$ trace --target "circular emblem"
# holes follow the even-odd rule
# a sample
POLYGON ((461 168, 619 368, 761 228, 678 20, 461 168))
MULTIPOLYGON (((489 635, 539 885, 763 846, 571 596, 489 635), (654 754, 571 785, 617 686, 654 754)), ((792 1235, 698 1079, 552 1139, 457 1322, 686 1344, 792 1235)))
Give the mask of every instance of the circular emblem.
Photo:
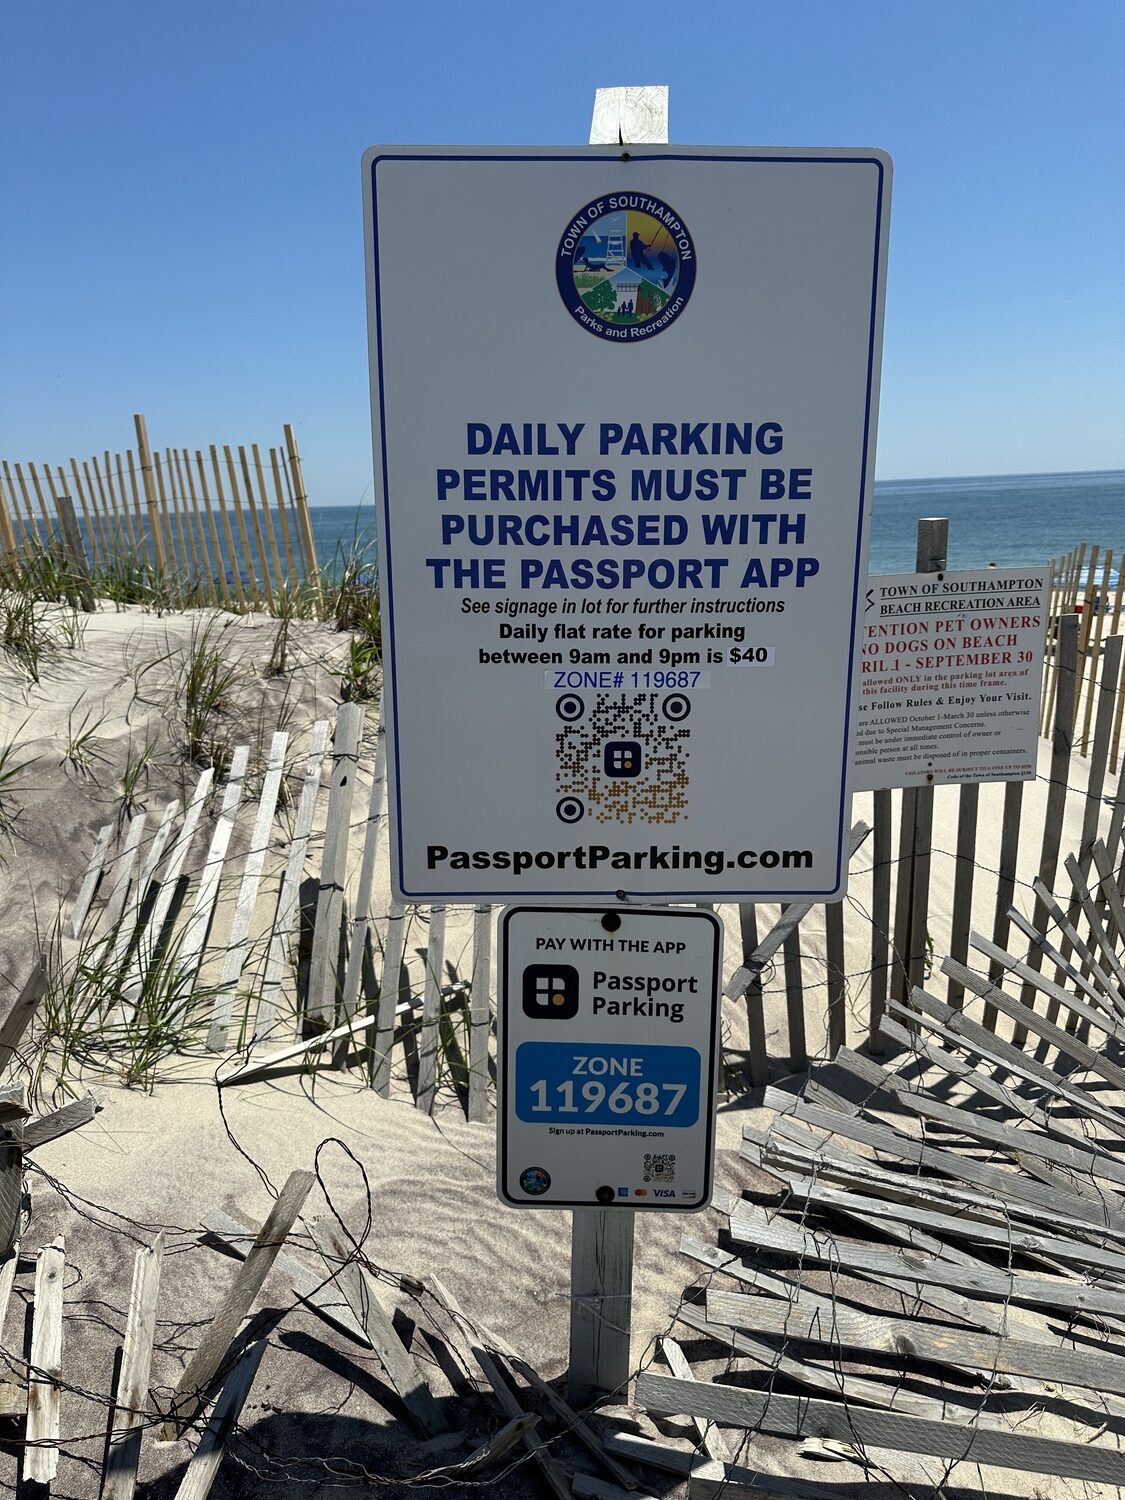
POLYGON ((582 717, 585 711, 585 705, 583 699, 576 694, 568 693, 561 696, 556 702, 556 715, 565 722, 573 722, 582 717))
POLYGON ((665 718, 674 723, 682 721, 691 713, 691 702, 687 695, 676 693, 665 698, 661 706, 661 710, 665 718))
POLYGON ((521 1189, 530 1196, 540 1196, 549 1189, 551 1182, 550 1174, 544 1169, 539 1167, 529 1167, 521 1172, 519 1180, 521 1189))
POLYGON ((676 212, 664 201, 641 191, 611 194, 587 203, 575 214, 561 236, 556 261, 557 283, 565 306, 575 320, 598 337, 624 343, 641 341, 663 331, 681 314, 691 295, 697 270, 693 238, 676 212))

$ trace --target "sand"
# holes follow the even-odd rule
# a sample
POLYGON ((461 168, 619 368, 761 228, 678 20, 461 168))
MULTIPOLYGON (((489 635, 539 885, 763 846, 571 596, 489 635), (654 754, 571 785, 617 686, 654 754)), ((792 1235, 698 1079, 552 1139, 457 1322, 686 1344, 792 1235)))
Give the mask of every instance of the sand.
MULTIPOLYGON (((391 1495, 405 1494, 411 1477, 464 1457, 501 1424, 492 1406, 460 1385, 422 1307, 396 1285, 398 1276, 440 1275, 468 1311, 508 1340, 549 1380, 566 1371, 569 1308, 569 1214, 501 1207, 494 1190, 494 1123, 469 1124, 448 1089, 432 1119, 415 1108, 400 1064, 391 1099, 375 1097, 356 1073, 283 1074, 220 1092, 214 1079, 223 1062, 200 1047, 168 1068, 152 1094, 122 1088, 114 1077, 86 1077, 104 1105, 93 1124, 37 1151, 30 1174, 31 1218, 22 1238, 25 1256, 62 1233, 67 1245, 62 1463, 54 1495, 95 1496, 115 1350, 123 1330, 134 1249, 163 1229, 168 1239, 152 1383, 157 1396, 168 1394, 235 1272, 235 1261, 200 1240, 200 1221, 217 1208, 261 1221, 290 1170, 317 1168, 308 1215, 336 1212, 358 1238, 371 1214, 364 1251, 385 1273, 378 1290, 404 1330, 415 1321, 414 1347, 450 1425, 450 1433, 424 1442, 413 1433, 374 1356, 293 1301, 285 1275, 272 1271, 257 1306, 281 1311, 235 1443, 212 1492, 215 1496, 359 1495, 358 1464, 391 1495)), ((196 774, 179 753, 173 665, 199 618, 104 609, 89 622, 84 645, 51 661, 36 688, 0 662, 0 747, 14 736, 31 760, 0 879, 0 1012, 28 971, 36 941, 75 890, 98 827, 118 815, 125 746, 158 727, 163 749, 142 797, 151 814, 189 790, 196 774), (69 726, 90 707, 104 717, 89 777, 64 758, 69 726)), ((277 622, 219 617, 229 655, 247 666, 230 727, 261 749, 287 702, 295 787, 311 721, 336 711, 345 638, 317 625, 294 625, 295 667, 284 679, 263 679, 277 622)), ((697 1278, 676 1247, 682 1230, 714 1244, 722 1219, 709 1209, 696 1216, 638 1214, 633 1323, 634 1364, 654 1361, 656 1337, 671 1327, 669 1303, 697 1278)), ((824 1495, 902 1494, 889 1478, 846 1462, 804 1460, 795 1444, 756 1436, 740 1461, 770 1473, 801 1475, 824 1495)), ((865 1036, 870 853, 857 854, 848 912, 849 1042, 865 1036)), ((942 787, 936 797, 931 928, 936 956, 948 951, 957 791, 942 787)), ((737 1153, 743 1121, 760 1119, 735 1070, 720 1112, 716 1181, 732 1191, 765 1183, 737 1153)), ((965 1465, 941 1494, 1098 1495, 1098 1488, 965 1465)), ((1003 788, 981 792, 976 924, 990 932, 1003 788)), ((823 917, 816 911, 802 928, 809 1050, 824 1050, 823 917)), ((195 1440, 161 1444, 149 1433, 141 1457, 144 1496, 174 1495, 195 1440)), ((1103 1417, 1081 1423, 1081 1397, 1072 1391, 1077 1411, 1014 1412, 1007 1421, 1056 1436, 1088 1436, 1103 1417)), ((767 984, 766 1022, 777 1079, 787 1073, 784 992, 779 965, 767 984)), ((882 1453, 877 1457, 910 1494, 933 1494, 942 1464, 882 1453)), ((1037 868, 1045 782, 1026 788, 1021 870, 1025 883, 1037 868)), ((544 1493, 535 1475, 502 1466, 482 1477, 481 1488, 500 1497, 544 1493)), ((30 1258, 22 1266, 2 1339, 18 1350, 34 1274, 30 1258)), ((452 913, 446 955, 463 973, 468 963, 469 912, 452 913)), ((742 1006, 724 1004, 724 1041, 733 1066, 746 1043, 742 1006)), ((741 959, 736 908, 725 907, 728 975, 741 959)), ((289 825, 281 816, 267 872, 274 881, 284 861, 289 825)), ((18 1449, 0 1442, 0 1484, 13 1491, 18 1449)), ((425 929, 419 920, 409 943, 412 976, 420 983, 425 929)), ((1077 843, 1082 797, 1071 797, 1064 853, 1077 843)), ((312 1269, 318 1262, 305 1232, 294 1235, 293 1252, 312 1269)), ((594 1469, 566 1439, 557 1448, 561 1461, 594 1469)), ((707 1351, 682 1327, 677 1336, 693 1359, 707 1351)), ((652 1492, 678 1496, 683 1487, 650 1475, 652 1492)), ((377 909, 385 911, 389 893, 384 861, 378 880, 377 909)), ((686 1438, 686 1423, 660 1421, 664 1433, 686 1438)), ((725 1365, 700 1358, 700 1375, 720 1375, 725 1365)), ((634 1412, 630 1424, 652 1434, 656 1425, 634 1412)), ((361 823, 367 799, 358 791, 352 820, 361 823)), ((860 797, 853 816, 869 818, 870 798, 860 797)), ((229 921, 229 880, 218 922, 229 921)), ((1026 882, 1017 900, 1031 911, 1026 882)))

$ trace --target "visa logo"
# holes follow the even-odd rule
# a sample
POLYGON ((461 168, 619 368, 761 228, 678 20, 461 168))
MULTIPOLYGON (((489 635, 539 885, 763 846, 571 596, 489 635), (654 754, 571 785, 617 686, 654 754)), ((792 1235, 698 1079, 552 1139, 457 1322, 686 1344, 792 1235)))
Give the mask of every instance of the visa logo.
POLYGON ((653 1190, 654 1196, 660 1198, 673 1198, 676 1192, 672 1189, 660 1189, 658 1188, 653 1190))

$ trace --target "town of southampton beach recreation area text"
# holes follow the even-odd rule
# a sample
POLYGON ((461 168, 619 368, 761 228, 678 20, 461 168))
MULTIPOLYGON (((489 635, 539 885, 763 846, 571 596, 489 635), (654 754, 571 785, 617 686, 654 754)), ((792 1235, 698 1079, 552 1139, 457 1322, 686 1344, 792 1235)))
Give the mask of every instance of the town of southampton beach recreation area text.
POLYGON ((373 149, 364 163, 374 441, 379 499, 393 883, 406 899, 556 900, 627 895, 701 900, 833 897, 844 888, 855 625, 861 600, 873 471, 889 191, 889 161, 874 151, 732 151, 656 148, 563 150, 373 149))

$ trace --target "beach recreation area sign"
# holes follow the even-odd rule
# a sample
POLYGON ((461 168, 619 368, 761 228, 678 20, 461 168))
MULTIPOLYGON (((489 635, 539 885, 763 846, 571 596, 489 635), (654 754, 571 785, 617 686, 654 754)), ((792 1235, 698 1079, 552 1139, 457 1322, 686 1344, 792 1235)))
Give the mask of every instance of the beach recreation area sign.
POLYGON ((393 882, 401 897, 418 900, 826 899, 845 885, 855 627, 862 596, 874 459, 890 180, 889 160, 877 151, 643 147, 567 149, 373 148, 363 163, 393 882))
POLYGON ((1038 724, 1048 596, 1047 570, 991 567, 985 570, 870 577, 859 625, 860 670, 857 679, 854 791, 936 784, 1031 780, 1037 773, 1038 724))
POLYGON ((609 910, 511 907, 501 916, 498 1021, 498 1189, 501 1200, 514 1207, 703 1210, 710 1202, 714 1139, 722 925, 710 911, 656 911, 637 907, 609 910))

